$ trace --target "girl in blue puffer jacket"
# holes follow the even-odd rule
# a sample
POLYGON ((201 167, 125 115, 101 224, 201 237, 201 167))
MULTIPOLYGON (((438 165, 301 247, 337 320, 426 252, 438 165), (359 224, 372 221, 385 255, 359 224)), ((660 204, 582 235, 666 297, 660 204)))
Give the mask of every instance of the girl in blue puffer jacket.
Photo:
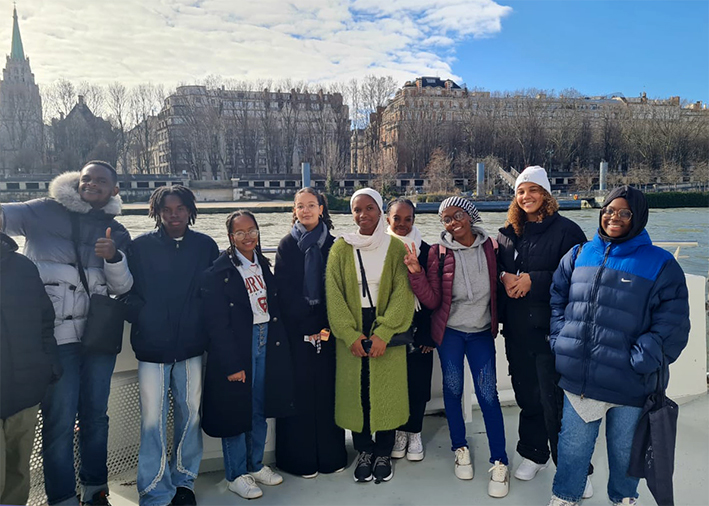
POLYGON ((553 277, 551 289, 551 325, 550 344, 556 356, 556 368, 561 377, 559 385, 565 392, 561 432, 559 436, 558 463, 550 506, 574 505, 581 499, 601 420, 605 416, 609 467, 608 496, 613 504, 636 504, 638 479, 627 476, 632 440, 645 400, 656 388, 660 370, 676 360, 688 341, 689 327, 688 293, 683 271, 670 253, 653 245, 645 228, 648 218, 648 208, 643 192, 626 186, 614 190, 606 199, 600 214, 600 228, 591 242, 574 248, 565 255, 553 277))

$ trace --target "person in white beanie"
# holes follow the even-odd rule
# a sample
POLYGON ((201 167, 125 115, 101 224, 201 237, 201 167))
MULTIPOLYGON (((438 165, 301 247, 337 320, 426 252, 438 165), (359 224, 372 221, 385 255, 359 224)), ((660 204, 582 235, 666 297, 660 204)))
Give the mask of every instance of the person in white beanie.
MULTIPOLYGON (((558 377, 555 367, 555 360, 548 342, 550 319, 550 287, 552 276, 564 254, 575 245, 586 242, 585 235, 576 223, 558 214, 558 204, 552 195, 546 170, 539 166, 526 167, 515 182, 515 196, 509 207, 506 224, 499 232, 498 266, 500 271, 499 312, 515 397, 520 408, 518 452, 523 459, 514 474, 517 479, 525 481, 533 479, 539 471, 547 468, 549 456, 557 463, 557 446, 560 427, 563 393, 557 386, 558 377)), ((589 480, 584 498, 592 493, 589 480)))

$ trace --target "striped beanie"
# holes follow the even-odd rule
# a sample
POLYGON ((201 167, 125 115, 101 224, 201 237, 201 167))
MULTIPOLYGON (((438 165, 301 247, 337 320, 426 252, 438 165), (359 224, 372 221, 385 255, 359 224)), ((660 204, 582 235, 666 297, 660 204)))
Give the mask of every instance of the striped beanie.
POLYGON ((458 207, 462 209, 470 216, 472 224, 481 223, 482 220, 476 207, 470 200, 459 196, 452 196, 447 198, 440 204, 438 212, 439 217, 441 217, 444 210, 450 207, 458 207))

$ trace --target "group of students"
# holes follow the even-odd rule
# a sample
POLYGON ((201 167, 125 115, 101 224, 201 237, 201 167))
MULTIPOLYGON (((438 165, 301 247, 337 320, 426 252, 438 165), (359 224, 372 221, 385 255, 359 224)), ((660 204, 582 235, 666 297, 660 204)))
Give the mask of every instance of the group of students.
POLYGON ((262 252, 257 217, 244 210, 230 214, 225 225, 230 246, 220 254, 213 239, 190 228, 198 214, 193 193, 183 186, 159 187, 149 199, 156 229, 133 240, 114 217, 120 210, 116 172, 106 162, 89 162, 80 172, 61 175, 50 186, 50 198, 5 206, 4 232, 26 237, 25 253, 39 270, 15 256, 12 239, 2 234, 2 412, 5 453, 26 456, 0 472, 1 503, 24 504, 29 486, 29 454, 38 404, 42 407, 45 487, 49 504, 107 504, 107 402, 115 356, 89 353, 79 343, 89 304, 77 272, 70 217, 77 214, 80 225, 79 249, 92 293, 123 295, 132 327, 131 342, 137 358, 141 408, 141 437, 137 481, 141 506, 196 505, 193 489, 202 455, 202 432, 221 438, 228 489, 249 500, 263 495, 260 485, 279 485, 284 477, 263 463, 268 418, 276 418, 276 467, 304 478, 343 471, 348 464, 344 429, 350 430, 358 456, 352 469, 355 482, 386 482, 394 476, 393 458, 423 459, 422 422, 431 391, 434 348, 439 354, 443 378, 443 396, 457 478, 470 481, 474 474, 461 403, 466 358, 485 425, 490 452, 489 496, 506 497, 510 480, 502 412, 497 394, 494 340, 501 322, 515 397, 520 408, 518 453, 523 458, 513 475, 529 481, 553 459, 557 468, 550 505, 572 505, 592 495, 591 458, 601 419, 606 417, 610 473, 608 496, 614 504, 634 504, 639 480, 627 476, 630 447, 643 403, 687 343, 689 326, 688 294, 682 270, 670 254, 652 245, 645 228, 649 212, 642 192, 626 186, 613 191, 603 204, 597 233, 589 243, 576 223, 560 215, 543 167, 528 167, 517 179, 505 226, 494 241, 482 227, 479 212, 469 200, 456 196, 443 200, 438 212, 443 229, 436 244, 428 245, 415 225, 415 205, 403 198, 393 200, 385 208, 381 195, 369 187, 355 192, 349 202, 356 227, 335 240, 325 197, 309 187, 295 193, 292 230, 278 245, 274 271, 262 252), (76 498, 72 446, 76 414, 79 420, 81 496, 76 498), (167 455, 166 431, 170 390, 174 407, 173 455, 167 455), (8 271, 9 259, 24 266, 8 271), (6 409, 6 399, 23 398, 6 409))

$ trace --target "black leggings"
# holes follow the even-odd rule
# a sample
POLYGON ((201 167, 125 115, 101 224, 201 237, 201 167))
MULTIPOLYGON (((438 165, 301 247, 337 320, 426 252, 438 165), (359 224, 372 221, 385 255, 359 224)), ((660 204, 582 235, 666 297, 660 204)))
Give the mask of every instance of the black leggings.
MULTIPOLYGON (((352 432, 354 449, 360 452, 365 452, 374 454, 376 456, 390 456, 395 440, 395 430, 379 431, 376 432, 376 443, 372 438, 372 434, 370 430, 370 406, 369 389, 370 385, 369 376, 369 357, 362 358, 361 382, 361 400, 363 412, 363 428, 362 432, 352 432)), ((375 308, 362 308, 363 332, 364 335, 369 335, 370 330, 375 318, 375 308)))

